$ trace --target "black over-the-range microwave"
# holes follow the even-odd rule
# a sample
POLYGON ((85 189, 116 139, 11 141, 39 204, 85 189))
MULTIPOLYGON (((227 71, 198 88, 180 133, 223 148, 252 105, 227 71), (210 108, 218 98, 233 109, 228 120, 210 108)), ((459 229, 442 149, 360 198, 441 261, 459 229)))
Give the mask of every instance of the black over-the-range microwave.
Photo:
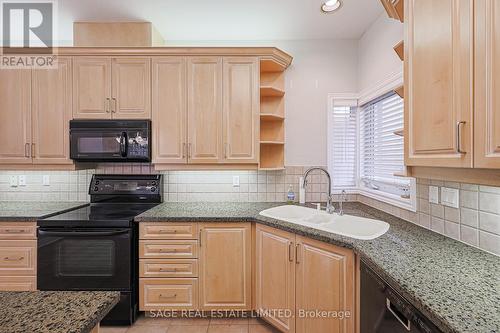
POLYGON ((151 120, 72 120, 70 123, 70 158, 76 161, 87 162, 151 162, 151 120))

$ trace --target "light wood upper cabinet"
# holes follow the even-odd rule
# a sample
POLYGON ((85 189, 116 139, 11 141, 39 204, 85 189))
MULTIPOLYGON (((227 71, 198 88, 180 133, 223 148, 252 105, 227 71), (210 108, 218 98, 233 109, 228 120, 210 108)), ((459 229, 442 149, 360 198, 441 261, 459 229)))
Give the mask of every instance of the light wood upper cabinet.
POLYGON ((86 119, 109 119, 111 116, 111 59, 100 57, 75 57, 73 65, 73 91, 74 95, 73 102, 73 110, 74 118, 86 119))
POLYGON ((476 128, 475 135, 475 168, 500 168, 500 3, 496 0, 475 0, 475 124, 476 128))
POLYGON ((153 59, 153 80, 152 103, 153 145, 153 163, 159 164, 178 163, 184 164, 187 163, 187 107, 186 81, 186 57, 163 57, 153 59))
POLYGON ((223 65, 223 132, 224 158, 227 163, 258 163, 259 133, 260 113, 259 87, 259 68, 257 58, 233 57, 235 58, 224 58, 223 65))
POLYGON ((31 164, 32 162, 30 155, 31 133, 31 71, 14 69, 11 70, 3 69, 0 72, 0 140, 2 143, 0 146, 0 164, 31 164))
POLYGON ((319 309, 326 311, 349 311, 351 316, 343 319, 333 317, 329 318, 297 316, 296 329, 298 333, 320 332, 337 333, 354 332, 355 294, 354 256, 353 251, 296 235, 297 248, 296 259, 297 264, 296 281, 296 308, 305 311, 313 311, 319 309))
POLYGON ((72 75, 71 58, 58 58, 58 64, 56 69, 33 70, 32 87, 32 112, 33 124, 32 128, 33 138, 31 154, 32 152, 33 163, 38 164, 73 164, 69 157, 69 122, 72 117, 72 75))
POLYGON ((222 150, 222 57, 192 57, 188 59, 188 130, 188 155, 190 163, 217 163, 221 161, 223 157, 222 150))
POLYGON ((151 60, 148 58, 114 58, 112 62, 112 111, 114 119, 149 119, 151 116, 151 60))
POLYGON ((295 312, 295 271, 296 267, 294 255, 295 251, 295 235, 290 233, 269 227, 257 224, 256 228, 255 263, 255 295, 256 309, 264 312, 268 309, 269 314, 266 318, 272 325, 280 329, 280 331, 290 333, 295 332, 295 319, 293 316, 295 312), (288 310, 288 313, 283 312, 272 313, 276 309, 288 310))
POLYGON ((200 258, 199 262, 200 268, 199 281, 200 303, 200 309, 204 310, 217 309, 230 309, 251 310, 251 223, 205 223, 200 225, 200 258))
POLYGON ((473 7, 473 0, 407 0, 405 48, 405 130, 406 164, 411 166, 464 167, 473 167, 472 139, 473 131, 473 44, 473 23, 472 19, 473 7))

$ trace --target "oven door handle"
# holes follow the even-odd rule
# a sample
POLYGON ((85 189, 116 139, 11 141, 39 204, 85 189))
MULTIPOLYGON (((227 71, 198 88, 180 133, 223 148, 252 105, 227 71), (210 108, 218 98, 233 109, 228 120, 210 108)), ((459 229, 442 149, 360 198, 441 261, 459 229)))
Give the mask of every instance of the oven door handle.
POLYGON ((130 230, 104 231, 98 231, 94 232, 84 231, 50 231, 39 229, 38 232, 39 235, 54 236, 73 236, 77 237, 100 236, 113 236, 118 235, 125 234, 130 232, 130 230))

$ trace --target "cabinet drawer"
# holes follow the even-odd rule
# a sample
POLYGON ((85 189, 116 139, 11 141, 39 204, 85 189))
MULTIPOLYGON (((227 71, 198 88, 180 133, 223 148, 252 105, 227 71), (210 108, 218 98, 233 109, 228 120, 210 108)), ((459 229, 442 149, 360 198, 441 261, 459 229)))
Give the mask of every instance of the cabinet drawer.
POLYGON ((198 239, 198 227, 196 223, 140 223, 139 227, 139 231, 140 239, 198 239))
POLYGON ((198 277, 198 264, 197 259, 141 259, 139 265, 140 277, 168 277, 172 278, 179 277, 198 277))
POLYGON ((140 311, 151 310, 185 309, 196 309, 198 306, 198 280, 185 278, 183 279, 164 279, 147 278, 143 279, 140 279, 139 306, 140 311))
POLYGON ((36 276, 22 276, 8 277, 0 276, 0 291, 36 291, 36 276))
POLYGON ((140 240, 139 243, 139 256, 146 259, 151 258, 198 258, 198 241, 194 240, 140 240))
POLYGON ((24 276, 28 275, 35 276, 36 274, 36 251, 37 241, 21 241, 7 240, 0 243, 0 276, 15 276, 19 275, 24 276))
POLYGON ((10 240, 23 239, 32 240, 36 239, 36 225, 33 223, 27 223, 23 222, 19 223, 13 222, 5 222, 0 224, 0 239, 5 240, 10 240))

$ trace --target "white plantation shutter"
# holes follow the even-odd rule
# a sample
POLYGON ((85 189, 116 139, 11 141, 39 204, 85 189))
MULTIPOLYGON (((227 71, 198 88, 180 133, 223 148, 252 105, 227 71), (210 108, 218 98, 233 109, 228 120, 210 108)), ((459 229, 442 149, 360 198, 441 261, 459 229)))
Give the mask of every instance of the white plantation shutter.
POLYGON ((333 107, 329 113, 329 134, 328 147, 329 171, 332 177, 332 187, 337 189, 346 188, 355 188, 357 183, 357 108, 356 101, 348 100, 339 100, 334 102, 333 107))
POLYGON ((389 93, 374 101, 362 106, 360 110, 360 177, 364 184, 369 188, 401 196, 410 185, 410 180, 394 176, 395 173, 401 172, 404 168, 404 142, 403 137, 394 134, 394 132, 403 128, 403 100, 396 93, 389 93))

